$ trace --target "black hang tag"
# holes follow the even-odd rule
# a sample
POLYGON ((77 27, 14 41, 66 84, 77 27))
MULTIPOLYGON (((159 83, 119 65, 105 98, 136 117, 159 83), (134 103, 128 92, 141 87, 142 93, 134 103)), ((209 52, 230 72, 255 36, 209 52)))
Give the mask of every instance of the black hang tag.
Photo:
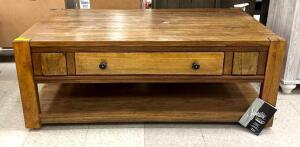
POLYGON ((264 103, 260 108, 253 119, 250 122, 247 126, 247 128, 251 131, 256 135, 259 135, 265 126, 268 122, 273 116, 277 110, 272 106, 266 103, 264 103))
POLYGON ((265 126, 274 115, 277 110, 276 108, 269 104, 258 98, 257 98, 248 109, 247 111, 240 120, 239 123, 250 130, 252 132, 256 135, 259 135, 262 131, 265 126))

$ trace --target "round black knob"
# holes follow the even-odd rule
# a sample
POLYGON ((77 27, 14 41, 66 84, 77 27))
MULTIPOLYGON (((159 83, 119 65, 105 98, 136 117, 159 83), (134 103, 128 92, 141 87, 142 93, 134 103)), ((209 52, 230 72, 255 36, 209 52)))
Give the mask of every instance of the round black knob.
POLYGON ((200 69, 200 64, 195 62, 193 63, 192 64, 192 69, 196 70, 200 69))
POLYGON ((107 63, 106 62, 102 62, 99 64, 99 68, 102 70, 105 70, 107 67, 107 63))

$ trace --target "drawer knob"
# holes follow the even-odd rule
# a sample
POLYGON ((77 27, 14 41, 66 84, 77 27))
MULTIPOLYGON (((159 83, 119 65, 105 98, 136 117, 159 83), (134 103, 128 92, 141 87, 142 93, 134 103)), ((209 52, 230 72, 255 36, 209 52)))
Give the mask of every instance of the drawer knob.
POLYGON ((192 69, 196 70, 200 69, 200 64, 195 62, 193 63, 192 64, 192 69))
POLYGON ((99 68, 102 70, 105 70, 107 67, 107 62, 102 62, 99 64, 99 68))

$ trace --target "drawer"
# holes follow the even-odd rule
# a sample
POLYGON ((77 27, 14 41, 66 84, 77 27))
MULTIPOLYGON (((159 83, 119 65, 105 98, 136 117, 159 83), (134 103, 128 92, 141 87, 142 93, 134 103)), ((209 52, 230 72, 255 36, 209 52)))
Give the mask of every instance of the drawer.
POLYGON ((152 75, 156 74, 175 75, 223 75, 223 68, 224 52, 200 52, 196 53, 192 52, 186 53, 171 53, 167 52, 153 53, 87 53, 81 52, 79 53, 75 53, 76 74, 79 75, 127 75, 148 74, 152 75))
POLYGON ((34 74, 37 75, 43 75, 47 76, 58 75, 67 75, 67 70, 66 59, 64 53, 33 53, 32 56, 34 70, 34 74))

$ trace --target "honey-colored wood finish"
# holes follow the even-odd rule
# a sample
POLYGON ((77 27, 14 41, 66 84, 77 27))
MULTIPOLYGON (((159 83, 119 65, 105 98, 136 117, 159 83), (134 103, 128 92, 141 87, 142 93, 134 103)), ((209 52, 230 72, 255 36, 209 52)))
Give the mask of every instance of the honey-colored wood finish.
POLYGON ((268 52, 259 52, 258 63, 257 71, 257 75, 264 75, 265 73, 267 61, 268 56, 268 52))
POLYGON ((70 10, 58 11, 53 15, 42 20, 22 35, 22 37, 31 38, 31 46, 40 47, 58 47, 101 46, 112 47, 127 46, 138 46, 142 47, 147 46, 234 46, 269 46, 270 42, 267 37, 276 35, 267 29, 253 18, 239 9, 167 9, 143 10, 70 10))
POLYGON ((234 54, 233 65, 233 69, 232 74, 237 75, 256 75, 257 72, 258 60, 259 53, 257 52, 235 52, 234 54))
POLYGON ((55 47, 32 47, 31 50, 33 53, 37 53, 58 52, 93 52, 126 52, 177 52, 229 52, 267 52, 269 48, 269 46, 247 46, 243 47, 227 46, 141 46, 129 46, 131 47, 123 46, 96 46, 90 47, 87 45, 85 46, 79 47, 65 47, 61 48, 55 47))
POLYGON ((41 76, 35 76, 34 78, 37 82, 42 83, 222 83, 243 82, 263 82, 264 78, 262 75, 258 76, 213 76, 185 75, 130 75, 97 75, 95 76, 41 76))
POLYGON ((67 75, 67 67, 66 58, 64 54, 62 53, 33 53, 33 64, 35 69, 34 71, 35 75, 67 75))
POLYGON ((41 100, 41 113, 42 123, 82 123, 105 122, 237 122, 247 109, 252 102, 257 96, 256 92, 248 83, 238 84, 230 83, 232 84, 60 84, 51 84, 47 85, 43 88, 40 96, 41 100))
POLYGON ((233 52, 225 52, 224 67, 224 74, 227 75, 231 75, 232 74, 232 70, 233 64, 232 66, 233 62, 233 52))
POLYGON ((155 75, 159 74, 164 75, 170 75, 174 74, 179 75, 221 75, 223 72, 223 67, 224 53, 220 52, 215 52, 211 53, 207 52, 195 53, 165 53, 160 53, 75 53, 76 67, 76 75, 132 75, 140 74, 155 75), (103 70, 99 69, 99 64, 102 62, 107 63, 107 69, 103 70), (200 69, 196 70, 192 68, 192 63, 196 63, 200 65, 200 69))
MULTIPOLYGON (((273 37, 275 38, 270 38, 271 43, 268 54, 268 57, 266 70, 264 82, 262 83, 261 88, 260 97, 265 101, 274 106, 276 106, 276 104, 278 92, 280 80, 281 72, 285 55, 285 50, 286 42, 280 38, 279 38, 273 37)), ((273 125, 273 118, 267 125, 270 127, 273 125)))
POLYGON ((34 75, 43 75, 42 67, 41 62, 41 54, 39 53, 32 53, 32 61, 34 73, 34 75))
POLYGON ((277 93, 278 91, 280 78, 281 72, 282 67, 285 54, 285 42, 279 38, 270 38, 271 42, 272 40, 270 47, 268 55, 268 58, 266 70, 265 79, 262 86, 261 91, 261 98, 267 102, 275 106, 276 105, 277 93))
POLYGON ((40 116, 39 97, 38 96, 37 85, 33 78, 33 67, 32 63, 30 50, 29 39, 25 39, 21 40, 17 40, 13 43, 14 47, 15 55, 15 59, 17 70, 19 85, 20 90, 23 109, 23 111, 25 123, 26 128, 39 128, 41 127, 40 116))
POLYGON ((75 75, 76 73, 75 57, 75 53, 67 53, 66 55, 67 65, 67 69, 68 75, 75 75))
POLYGON ((69 10, 55 11, 55 14, 42 20, 23 34, 20 38, 28 38, 26 44, 16 42, 16 56, 21 93, 24 110, 25 122, 27 128, 39 128, 40 124, 53 123, 108 122, 173 122, 236 122, 257 95, 254 90, 245 82, 259 82, 263 83, 259 96, 265 101, 275 105, 277 98, 278 82, 284 54, 284 47, 285 41, 279 37, 241 10, 233 9, 191 9, 169 10, 69 10), (40 106, 35 83, 55 83, 47 86, 40 95, 41 105, 41 114, 38 110, 40 106), (139 84, 133 88, 127 83, 173 83, 164 85, 159 84, 149 85, 139 84), (192 70, 192 63, 197 61, 201 65, 199 70, 192 70), (103 71, 98 68, 101 61, 105 61, 108 65, 103 71), (182 83, 207 83, 201 86, 197 84, 185 84, 182 88, 182 83), (169 92, 164 92, 163 87, 168 87, 169 92), (86 83, 99 83, 95 85, 86 83))
POLYGON ((43 75, 67 75, 66 60, 65 55, 61 53, 42 53, 41 56, 41 63, 42 67, 43 75))

